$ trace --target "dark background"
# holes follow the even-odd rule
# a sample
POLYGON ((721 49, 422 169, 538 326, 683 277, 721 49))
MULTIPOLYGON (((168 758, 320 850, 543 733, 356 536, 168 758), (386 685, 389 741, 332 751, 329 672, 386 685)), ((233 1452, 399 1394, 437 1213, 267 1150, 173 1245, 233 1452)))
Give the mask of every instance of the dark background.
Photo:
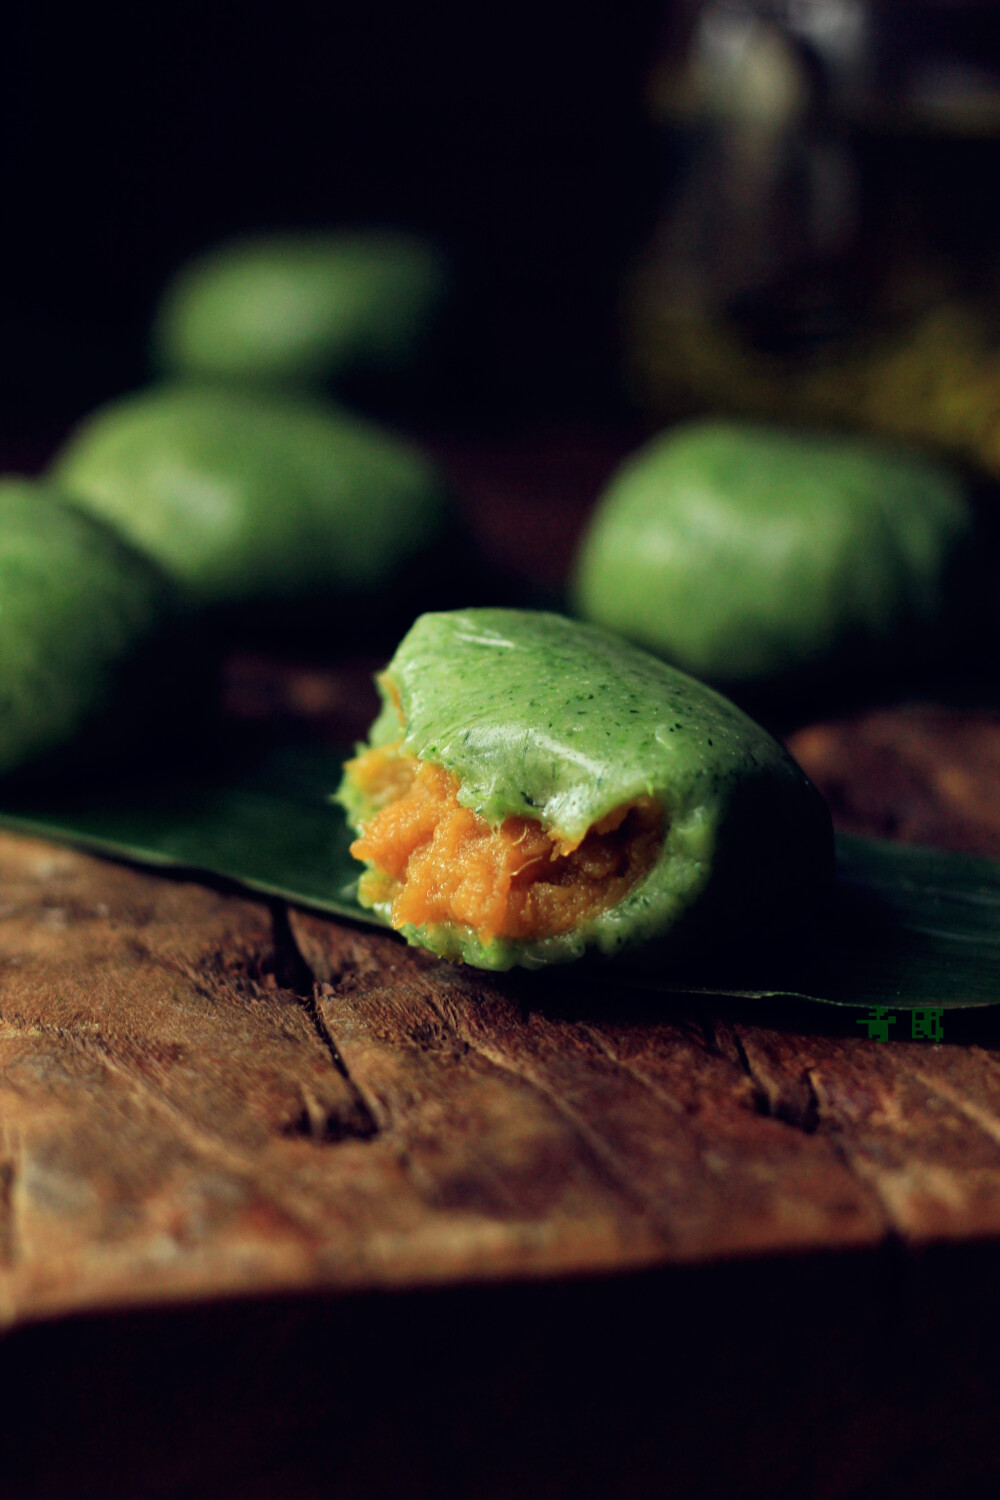
POLYGON ((461 336, 453 357, 448 396, 478 411, 585 411, 615 404, 616 302, 624 270, 654 218, 660 170, 656 137, 643 109, 643 84, 671 8, 661 0, 579 6, 556 0, 454 10, 393 0, 358 5, 286 3, 230 5, 208 0, 202 6, 138 7, 115 17, 90 10, 22 6, 6 15, 0 90, 3 204, 0 393, 10 411, 71 413, 142 378, 145 324, 163 280, 184 257, 220 237, 245 229, 371 223, 414 227, 438 239, 452 255, 460 287, 461 336))

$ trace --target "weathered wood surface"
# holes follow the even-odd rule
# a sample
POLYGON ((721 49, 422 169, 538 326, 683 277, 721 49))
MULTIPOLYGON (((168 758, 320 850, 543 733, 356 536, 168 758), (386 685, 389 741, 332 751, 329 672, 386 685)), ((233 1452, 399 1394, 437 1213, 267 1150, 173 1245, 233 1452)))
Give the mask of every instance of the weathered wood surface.
MULTIPOLYGON (((1000 1234, 1000 1033, 990 1015, 949 1019, 945 1043, 864 1040, 853 1017, 806 1008, 771 1015, 707 1006, 665 1016, 608 980, 583 989, 573 972, 495 977, 439 964, 385 935, 7 835, 0 840, 0 1312, 5 1325, 69 1310, 276 1290, 402 1286, 615 1270, 798 1251, 971 1240, 1000 1234)), ((904 711, 851 725, 803 731, 795 745, 819 778, 850 786, 857 747, 888 742, 903 768, 941 756, 943 712, 904 711)), ((959 787, 963 810, 997 805, 1000 782, 995 756, 967 754, 962 734, 944 737, 961 772, 924 791, 920 827, 959 787)), ((871 818, 909 830, 914 775, 871 776, 862 753, 871 818)), ((333 682, 306 692, 318 716, 338 697, 333 682)), ((978 817, 978 848, 997 851, 1000 838, 978 817)))

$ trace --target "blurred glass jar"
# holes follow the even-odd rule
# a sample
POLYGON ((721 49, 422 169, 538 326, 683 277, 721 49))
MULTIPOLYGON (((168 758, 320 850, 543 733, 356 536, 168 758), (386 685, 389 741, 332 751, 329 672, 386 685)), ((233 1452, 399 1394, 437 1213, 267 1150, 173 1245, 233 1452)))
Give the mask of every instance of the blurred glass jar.
POLYGON ((651 105, 662 128, 668 173, 663 218, 629 285, 627 362, 639 402, 663 418, 711 410, 862 428, 957 452, 1000 474, 1000 14, 993 0, 920 0, 907 4, 856 0, 709 0, 677 14, 651 79, 651 105))

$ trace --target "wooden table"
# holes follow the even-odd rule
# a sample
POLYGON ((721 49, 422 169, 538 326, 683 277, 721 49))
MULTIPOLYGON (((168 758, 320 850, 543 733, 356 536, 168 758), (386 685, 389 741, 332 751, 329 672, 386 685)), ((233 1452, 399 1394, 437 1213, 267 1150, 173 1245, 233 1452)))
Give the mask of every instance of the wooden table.
MULTIPOLYGON (((668 1014, 607 982, 582 992, 572 974, 489 976, 436 963, 380 933, 10 835, 0 843, 0 1484, 4 1496, 478 1497, 929 1496, 987 1492, 1000 1473, 995 1410, 1000 1391, 1000 1024, 991 1011, 947 1016, 944 1042, 867 1040, 853 1012, 699 1003, 668 1014)), ((802 729, 791 740, 847 827, 1000 854, 1000 715, 911 705, 802 729)), ((303 716, 338 736, 367 719, 371 693, 357 667, 301 666, 258 656, 231 661, 226 696, 232 716, 303 716)))

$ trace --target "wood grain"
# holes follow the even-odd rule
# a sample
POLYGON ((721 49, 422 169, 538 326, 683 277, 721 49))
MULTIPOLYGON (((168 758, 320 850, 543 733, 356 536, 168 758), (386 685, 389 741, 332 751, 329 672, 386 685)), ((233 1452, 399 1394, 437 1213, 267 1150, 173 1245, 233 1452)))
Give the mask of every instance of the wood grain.
POLYGON ((0 841, 0 1017, 0 1306, 8 1322, 75 1307, 279 1288, 393 1285, 612 1269, 821 1248, 874 1247, 897 1235, 914 1244, 1000 1233, 1000 1053, 992 1041, 972 1046, 870 1042, 861 1036, 800 1029, 702 1011, 664 1017, 610 976, 583 987, 573 974, 488 976, 442 965, 383 935, 8 836, 0 841))

